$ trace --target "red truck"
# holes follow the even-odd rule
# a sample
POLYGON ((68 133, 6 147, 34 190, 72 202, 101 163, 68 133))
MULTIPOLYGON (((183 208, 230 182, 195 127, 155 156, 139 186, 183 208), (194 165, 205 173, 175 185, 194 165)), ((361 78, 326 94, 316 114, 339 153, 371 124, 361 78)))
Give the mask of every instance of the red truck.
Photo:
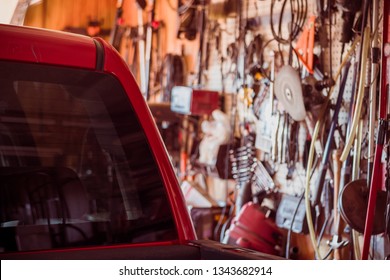
POLYGON ((6 25, 0 25, 0 251, 0 259, 273 259, 277 257, 211 241, 197 239, 175 174, 153 118, 136 82, 122 58, 111 46, 101 39, 41 29, 6 25))

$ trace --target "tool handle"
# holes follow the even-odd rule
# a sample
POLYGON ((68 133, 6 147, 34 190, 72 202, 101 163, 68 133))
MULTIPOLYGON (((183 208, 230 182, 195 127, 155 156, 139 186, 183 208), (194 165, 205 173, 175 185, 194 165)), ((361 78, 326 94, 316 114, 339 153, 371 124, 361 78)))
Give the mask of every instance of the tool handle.
POLYGON ((320 204, 321 196, 323 190, 325 178, 327 172, 328 166, 328 164, 321 163, 319 169, 319 171, 316 182, 315 181, 315 186, 312 191, 312 192, 311 200, 312 206, 316 206, 320 204))
MULTIPOLYGON (((338 207, 338 202, 340 189, 341 167, 341 160, 340 162, 341 150, 339 149, 332 151, 333 169, 333 173, 334 177, 333 184, 334 191, 333 200, 333 206, 334 228, 334 235, 340 237, 340 236, 342 232, 342 227, 340 219, 340 213, 338 207)), ((341 259, 340 249, 335 248, 333 258, 336 259, 341 259)))
POLYGON ((340 37, 340 42, 343 43, 348 43, 351 41, 354 34, 353 29, 354 22, 355 16, 355 12, 349 11, 343 11, 342 16, 342 31, 340 37))

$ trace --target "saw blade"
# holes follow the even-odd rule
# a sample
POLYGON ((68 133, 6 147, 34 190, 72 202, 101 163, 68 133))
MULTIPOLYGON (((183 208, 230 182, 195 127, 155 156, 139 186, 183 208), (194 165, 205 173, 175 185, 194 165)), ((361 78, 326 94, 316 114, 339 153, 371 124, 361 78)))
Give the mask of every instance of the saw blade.
MULTIPOLYGON (((340 193, 339 204, 340 214, 350 227, 360 233, 364 233, 369 195, 369 191, 367 187, 367 179, 359 179, 350 182, 344 186, 340 193)), ((385 222, 386 196, 386 192, 382 191, 378 191, 377 196, 377 201, 375 213, 375 219, 373 225, 372 234, 376 235, 385 232, 385 222)))
POLYGON ((295 121, 303 121, 306 116, 306 112, 304 104, 302 87, 300 78, 298 72, 292 67, 288 65, 284 65, 277 74, 275 78, 274 85, 274 92, 278 100, 280 101, 284 108, 295 121))

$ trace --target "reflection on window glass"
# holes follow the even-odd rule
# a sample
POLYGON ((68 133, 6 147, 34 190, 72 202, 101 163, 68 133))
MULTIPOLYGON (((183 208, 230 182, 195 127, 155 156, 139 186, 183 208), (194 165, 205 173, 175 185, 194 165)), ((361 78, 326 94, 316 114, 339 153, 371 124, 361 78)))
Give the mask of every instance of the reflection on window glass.
POLYGON ((119 83, 113 77, 100 73, 54 67, 0 62, 0 238, 0 252, 7 252, 108 244, 150 242, 176 239, 176 233, 165 191, 157 166, 139 122, 119 83))

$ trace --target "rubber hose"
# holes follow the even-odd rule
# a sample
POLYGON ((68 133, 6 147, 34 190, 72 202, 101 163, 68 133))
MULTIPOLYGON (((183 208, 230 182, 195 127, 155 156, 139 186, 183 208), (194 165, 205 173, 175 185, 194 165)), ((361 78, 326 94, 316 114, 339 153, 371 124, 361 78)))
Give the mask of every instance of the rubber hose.
POLYGON ((363 100, 364 95, 365 79, 364 80, 366 70, 367 60, 368 51, 370 46, 370 27, 366 27, 363 34, 364 38, 363 42, 362 61, 360 72, 360 76, 356 107, 351 128, 350 133, 346 142, 346 144, 340 158, 342 162, 346 160, 348 155, 350 151, 356 135, 357 126, 359 122, 363 100))

